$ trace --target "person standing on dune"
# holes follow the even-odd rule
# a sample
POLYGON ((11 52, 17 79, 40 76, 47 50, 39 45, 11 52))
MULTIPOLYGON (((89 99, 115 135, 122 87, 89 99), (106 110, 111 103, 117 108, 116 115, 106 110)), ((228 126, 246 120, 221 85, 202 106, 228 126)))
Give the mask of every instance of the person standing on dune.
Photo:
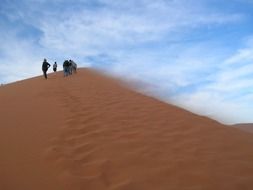
POLYGON ((53 65, 53 71, 56 72, 57 70, 57 63, 56 61, 53 65))
POLYGON ((50 66, 51 66, 47 61, 45 58, 42 64, 42 69, 45 79, 47 79, 47 71, 50 66))
POLYGON ((65 60, 63 64, 63 67, 64 77, 67 77, 69 74, 69 70, 70 64, 68 60, 65 60))

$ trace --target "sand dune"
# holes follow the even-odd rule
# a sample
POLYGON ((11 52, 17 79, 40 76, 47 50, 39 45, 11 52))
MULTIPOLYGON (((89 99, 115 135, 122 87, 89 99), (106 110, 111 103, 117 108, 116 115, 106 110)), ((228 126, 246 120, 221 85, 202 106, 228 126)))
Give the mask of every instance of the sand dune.
POLYGON ((238 124, 232 125, 232 126, 247 132, 253 133, 253 124, 251 123, 240 123, 242 124, 238 124))
POLYGON ((115 80, 87 69, 81 69, 77 74, 63 79, 62 73, 50 74, 48 80, 38 77, 0 87, 0 116, 1 120, 0 135, 0 190, 7 190, 128 190, 224 190, 253 189, 253 135, 234 128, 228 127, 208 118, 199 116, 171 105, 166 104, 153 98, 142 95, 125 87, 115 80))

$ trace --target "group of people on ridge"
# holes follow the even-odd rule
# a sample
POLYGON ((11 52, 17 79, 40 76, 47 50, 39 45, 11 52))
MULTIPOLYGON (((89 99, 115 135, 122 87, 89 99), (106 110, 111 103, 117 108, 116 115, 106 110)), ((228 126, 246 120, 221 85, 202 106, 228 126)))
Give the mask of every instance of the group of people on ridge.
POLYGON ((76 73, 77 65, 73 60, 65 60, 63 63, 63 67, 64 77, 70 75, 72 75, 73 72, 76 73))
MULTIPOLYGON (((76 73, 77 69, 77 64, 72 60, 65 60, 63 63, 63 67, 64 77, 72 74, 73 72, 76 73)), ((43 74, 45 78, 46 80, 47 78, 47 72, 50 66, 52 66, 46 61, 48 60, 44 59, 42 64, 42 68, 43 74)), ((53 67, 53 71, 56 72, 57 70, 57 62, 54 62, 53 67)))

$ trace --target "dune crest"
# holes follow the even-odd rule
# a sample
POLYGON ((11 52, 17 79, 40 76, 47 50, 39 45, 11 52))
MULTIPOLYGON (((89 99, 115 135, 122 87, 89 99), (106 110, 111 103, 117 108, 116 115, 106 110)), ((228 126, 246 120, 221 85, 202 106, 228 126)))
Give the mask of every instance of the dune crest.
POLYGON ((0 138, 0 189, 7 190, 77 190, 82 189, 93 190, 97 189, 110 190, 185 190, 189 189, 222 190, 253 189, 253 135, 221 124, 208 118, 199 116, 179 108, 133 91, 125 87, 115 80, 88 69, 80 69, 76 75, 64 79, 61 72, 49 74, 47 82, 42 76, 0 87, 0 113, 1 117, 0 138))

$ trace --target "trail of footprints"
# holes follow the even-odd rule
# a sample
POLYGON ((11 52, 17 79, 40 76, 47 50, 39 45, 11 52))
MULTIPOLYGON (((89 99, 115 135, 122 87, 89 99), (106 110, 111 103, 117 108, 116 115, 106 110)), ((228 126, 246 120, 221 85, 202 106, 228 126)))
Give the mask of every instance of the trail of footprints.
POLYGON ((48 158, 54 162, 56 167, 60 169, 63 172, 59 172, 60 178, 62 174, 67 172, 69 177, 74 176, 80 179, 80 183, 86 183, 91 185, 95 178, 99 178, 99 181, 104 181, 103 185, 109 185, 109 182, 107 178, 106 169, 110 162, 107 158, 99 160, 96 156, 102 148, 99 144, 100 144, 95 137, 103 136, 103 133, 106 132, 106 129, 102 129, 96 119, 100 116, 94 110, 93 105, 86 104, 78 97, 76 97, 70 93, 66 93, 62 100, 62 106, 69 111, 70 115, 66 116, 66 122, 65 126, 63 126, 61 135, 51 140, 51 146, 47 152, 48 158))

